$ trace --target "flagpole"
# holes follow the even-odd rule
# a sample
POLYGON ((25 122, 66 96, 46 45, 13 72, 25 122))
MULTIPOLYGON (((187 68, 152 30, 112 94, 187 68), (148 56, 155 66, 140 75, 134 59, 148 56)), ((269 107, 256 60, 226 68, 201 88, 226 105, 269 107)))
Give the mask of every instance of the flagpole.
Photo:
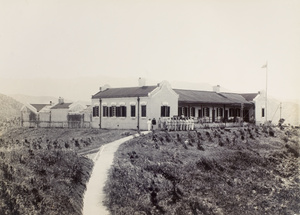
POLYGON ((266 124, 268 121, 267 119, 268 117, 267 113, 268 115, 267 110, 267 94, 268 80, 268 64, 266 61, 266 94, 265 98, 266 97, 265 101, 265 105, 266 109, 265 110, 266 114, 265 112, 266 116, 266 124))

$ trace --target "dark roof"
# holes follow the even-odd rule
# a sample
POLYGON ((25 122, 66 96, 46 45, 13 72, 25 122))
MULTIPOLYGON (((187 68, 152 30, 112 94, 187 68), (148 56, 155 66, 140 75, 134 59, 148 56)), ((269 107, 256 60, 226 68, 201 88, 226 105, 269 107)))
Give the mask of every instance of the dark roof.
POLYGON ((35 108, 36 108, 37 112, 38 112, 46 106, 51 105, 49 104, 29 104, 32 106, 35 108))
POLYGON ((101 91, 92 96, 92 99, 99 98, 113 98, 132 97, 145 97, 149 95, 147 94, 151 92, 158 86, 145 86, 141 87, 134 87, 116 88, 109 88, 103 91, 101 91))
POLYGON ((253 101, 253 99, 259 94, 257 93, 241 93, 243 94, 239 94, 241 95, 248 101, 253 101))
POLYGON ((57 104, 50 109, 68 109, 69 107, 72 103, 60 103, 58 104, 57 104))
POLYGON ((236 93, 225 93, 221 92, 220 94, 221 94, 231 101, 231 102, 236 103, 240 103, 238 104, 242 103, 246 104, 250 103, 241 95, 236 93))
POLYGON ((174 89, 174 90, 179 96, 179 102, 184 103, 188 103, 209 104, 239 104, 243 103, 246 104, 250 104, 249 102, 245 100, 245 98, 238 94, 232 93, 217 93, 213 91, 202 91, 192 90, 174 89))
POLYGON ((214 103, 222 103, 227 102, 226 98, 221 95, 217 94, 216 92, 210 91, 202 91, 190 90, 178 89, 174 89, 174 90, 179 96, 179 102, 191 102, 214 103))

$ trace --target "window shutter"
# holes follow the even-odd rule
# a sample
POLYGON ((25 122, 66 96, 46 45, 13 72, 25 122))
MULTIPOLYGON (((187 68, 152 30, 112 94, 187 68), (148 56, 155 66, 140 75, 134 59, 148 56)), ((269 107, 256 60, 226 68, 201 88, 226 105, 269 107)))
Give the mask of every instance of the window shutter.
POLYGON ((182 115, 182 111, 180 110, 182 110, 181 107, 178 107, 178 116, 181 116, 182 115))
POLYGON ((124 106, 124 117, 127 117, 127 108, 128 107, 124 106))
POLYGON ((109 117, 112 117, 112 107, 109 107, 109 117))
POLYGON ((144 117, 146 117, 146 105, 142 105, 141 107, 142 111, 141 115, 142 114, 141 116, 144 117))
POLYGON ((131 105, 131 117, 135 117, 136 115, 136 106, 135 105, 131 105))
POLYGON ((192 107, 191 109, 192 115, 191 113, 192 117, 195 117, 195 107, 192 107))
POLYGON ((164 117, 165 115, 165 111, 164 106, 161 106, 161 117, 164 117))

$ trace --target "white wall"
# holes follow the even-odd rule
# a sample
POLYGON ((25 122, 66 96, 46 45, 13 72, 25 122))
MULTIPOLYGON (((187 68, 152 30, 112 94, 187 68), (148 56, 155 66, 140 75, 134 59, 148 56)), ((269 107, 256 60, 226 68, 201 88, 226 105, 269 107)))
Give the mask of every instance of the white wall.
MULTIPOLYGON (((141 130, 147 130, 147 119, 155 118, 157 121, 161 114, 161 107, 164 103, 170 105, 170 116, 177 115, 178 105, 178 95, 167 85, 162 84, 161 87, 156 88, 148 97, 140 97, 140 104, 139 111, 140 117, 139 126, 141 130), (141 105, 146 104, 146 117, 141 117, 141 105)), ((138 121, 138 106, 137 97, 129 97, 125 98, 103 98, 102 101, 101 114, 103 115, 103 106, 105 105, 109 107, 112 106, 116 106, 125 105, 127 112, 126 117, 102 117, 101 120, 101 128, 137 129, 138 121), (131 117, 131 106, 133 103, 136 107, 136 117, 131 117)), ((94 128, 99 128, 100 118, 98 117, 92 117, 92 121, 91 126, 94 128)), ((101 105, 99 99, 92 99, 92 107, 101 105)))
POLYGON ((51 122, 67 122, 68 120, 68 118, 67 118, 69 110, 67 109, 51 109, 51 122))
POLYGON ((255 99, 255 117, 256 123, 257 125, 265 123, 266 119, 269 121, 272 121, 272 124, 278 124, 279 119, 280 115, 280 111, 279 107, 280 103, 279 101, 270 97, 268 97, 267 108, 267 114, 266 112, 266 102, 265 104, 266 99, 264 98, 266 98, 264 93, 260 93, 255 99), (262 117, 262 108, 264 108, 265 110, 265 115, 266 116, 262 117))
POLYGON ((162 85, 160 89, 156 92, 153 93, 153 95, 150 95, 151 102, 149 106, 149 118, 155 118, 157 121, 159 117, 160 119, 161 117, 161 106, 165 105, 170 106, 170 117, 173 117, 174 115, 178 115, 178 95, 171 89, 169 85, 165 84, 166 85, 162 85))
POLYGON ((31 111, 26 107, 23 107, 21 111, 21 115, 23 122, 25 121, 29 121, 29 115, 31 111))
MULTIPOLYGON (((101 128, 106 128, 133 129, 137 129, 138 107, 137 97, 131 97, 129 98, 106 98, 102 99, 102 103, 101 112, 99 108, 99 112, 100 111, 102 115, 101 122, 101 128), (103 117, 103 106, 109 106, 107 107, 116 106, 122 106, 126 106, 126 117, 103 117), (131 117, 131 105, 135 105, 136 107, 136 117, 131 117)), ((143 104, 146 104, 146 112, 147 116, 146 117, 140 117, 140 125, 140 129, 144 129, 147 128, 143 126, 144 122, 146 123, 147 117, 148 119, 150 109, 149 108, 149 98, 145 97, 141 97, 143 98, 140 98, 140 107, 142 103, 143 104)), ((100 118, 98 117, 92 117, 92 122, 91 124, 93 128, 99 128, 100 118)), ((92 106, 99 106, 100 104, 99 99, 93 99, 92 102, 92 106)), ((140 116, 141 116, 141 106, 140 108, 140 116)))
POLYGON ((49 123, 50 119, 50 112, 40 112, 39 115, 39 121, 48 121, 49 123))

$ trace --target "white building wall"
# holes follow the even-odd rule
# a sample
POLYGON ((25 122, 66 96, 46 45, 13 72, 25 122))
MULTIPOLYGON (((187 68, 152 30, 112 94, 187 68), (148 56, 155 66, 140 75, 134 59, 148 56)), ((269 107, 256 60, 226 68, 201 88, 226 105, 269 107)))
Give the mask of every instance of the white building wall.
MULTIPOLYGON (((118 129, 137 129, 138 121, 138 104, 137 97, 128 97, 126 98, 102 98, 102 104, 101 111, 100 111, 102 116, 101 119, 101 128, 118 129), (109 106, 126 106, 127 114, 126 112, 126 117, 103 117, 103 105, 109 106), (136 117, 131 117, 131 105, 136 105, 136 117)), ((178 105, 178 95, 167 85, 163 84, 161 87, 157 88, 147 97, 141 97, 139 104, 139 128, 142 130, 147 130, 147 120, 155 118, 157 121, 161 114, 161 106, 166 103, 170 108, 170 116, 177 115, 178 105), (142 111, 141 106, 146 104, 146 117, 142 117, 142 111)), ((100 121, 100 117, 92 117, 91 127, 95 128, 99 128, 100 121)), ((92 99, 92 107, 101 105, 99 99, 92 99)))
POLYGON ((163 85, 160 90, 155 93, 151 96, 150 110, 149 118, 158 120, 158 118, 161 118, 161 106, 163 106, 165 105, 170 107, 170 117, 177 116, 178 114, 178 95, 167 85, 163 85))
POLYGON ((93 107, 101 105, 100 104, 100 103, 99 99, 92 99, 92 103, 91 105, 92 111, 91 126, 93 128, 99 128, 99 121, 100 123, 99 117, 94 117, 93 114, 93 107))
POLYGON ((69 110, 67 109, 51 109, 51 121, 54 122, 67 122, 68 120, 68 118, 67 118, 69 110))
MULTIPOLYGON (((137 97, 130 97, 126 98, 104 98, 102 99, 102 103, 101 112, 99 107, 99 113, 100 111, 102 116, 101 121, 101 128, 120 129, 137 129, 138 109, 138 104, 137 97), (107 107, 116 106, 122 106, 126 106, 126 117, 103 117, 103 106, 109 106, 107 107), (135 117, 131 117, 131 105, 135 105, 136 107, 136 115, 135 117)), ((150 113, 149 102, 149 98, 142 97, 141 99, 140 97, 140 129, 146 129, 147 123, 146 123, 148 118, 149 118, 150 113), (141 117, 141 106, 142 104, 146 104, 146 117, 141 117)), ((100 117, 94 117, 93 115, 91 125, 94 128, 99 128, 100 121, 100 117)), ((92 107, 96 106, 100 106, 100 102, 99 99, 93 99, 92 102, 92 107)))
MULTIPOLYGON (((138 111, 138 104, 137 97, 132 97, 130 98, 119 98, 103 99, 102 102, 102 106, 107 105, 108 107, 113 106, 126 106, 126 117, 102 117, 101 123, 101 127, 104 128, 125 129, 137 129, 138 111), (136 107, 136 115, 135 117, 131 117, 131 105, 135 105, 136 107)), ((149 98, 142 97, 141 99, 140 97, 140 114, 140 129, 145 129, 144 123, 146 125, 147 120, 150 113, 149 104, 149 98), (142 103, 146 105, 146 117, 141 117, 141 107, 142 103)), ((101 111, 102 113, 103 116, 103 107, 101 111)))
POLYGON ((25 107, 22 111, 21 117, 22 115, 22 119, 24 122, 27 121, 25 122, 29 121, 30 110, 29 110, 26 108, 25 107))
POLYGON ((50 112, 40 112, 39 115, 39 121, 48 121, 49 123, 50 119, 50 112))
POLYGON ((257 125, 264 124, 266 120, 271 121, 272 124, 278 124, 278 123, 280 116, 280 111, 279 106, 280 108, 280 102, 268 96, 267 109, 266 111, 266 101, 265 93, 262 91, 255 99, 255 120, 257 125), (265 114, 263 118, 262 114, 262 108, 264 108, 265 110, 265 114))

